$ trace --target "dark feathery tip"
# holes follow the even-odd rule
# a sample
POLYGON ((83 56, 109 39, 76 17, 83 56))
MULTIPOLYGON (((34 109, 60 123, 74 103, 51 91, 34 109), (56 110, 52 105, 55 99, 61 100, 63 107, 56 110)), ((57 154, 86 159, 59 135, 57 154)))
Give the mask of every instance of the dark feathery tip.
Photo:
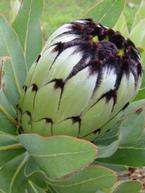
POLYGON ((64 81, 61 79, 55 79, 50 82, 54 82, 54 87, 55 89, 59 89, 63 90, 65 82, 64 84, 64 81))
POLYGON ((73 123, 75 124, 76 123, 80 123, 81 121, 81 120, 80 116, 74 116, 72 117, 71 118, 73 123))
POLYGON ((32 84, 32 92, 37 92, 38 88, 39 87, 35 84, 32 84))
POLYGON ((26 93, 27 89, 27 86, 25 85, 23 85, 23 89, 26 93))
POLYGON ((38 63, 41 57, 41 54, 39 54, 36 60, 36 63, 38 63))
POLYGON ((52 50, 55 52, 59 52, 59 53, 63 51, 64 47, 64 44, 61 42, 59 42, 54 45, 56 45, 54 49, 52 50))

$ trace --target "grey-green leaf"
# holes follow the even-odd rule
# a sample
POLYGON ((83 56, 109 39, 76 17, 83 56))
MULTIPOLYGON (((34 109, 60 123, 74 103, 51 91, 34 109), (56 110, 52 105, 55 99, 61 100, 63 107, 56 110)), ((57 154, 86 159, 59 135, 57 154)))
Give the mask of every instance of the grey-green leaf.
POLYGON ((116 164, 121 165, 137 167, 144 166, 145 161, 145 145, 144 140, 145 142, 144 122, 144 113, 143 106, 141 107, 141 103, 142 105, 144 104, 144 100, 142 101, 138 101, 134 103, 133 104, 129 109, 128 107, 128 113, 129 114, 125 113, 126 115, 125 119, 122 123, 120 127, 120 136, 119 138, 120 144, 117 151, 110 157, 102 159, 98 159, 97 161, 100 161, 104 163, 116 164), (140 107, 139 109, 139 105, 140 103, 140 107), (135 109, 136 107, 136 111, 135 109))
POLYGON ((117 140, 113 142, 109 145, 105 146, 97 146, 99 150, 98 158, 103 158, 108 157, 115 153, 115 152, 117 149, 119 144, 118 140, 117 140))
POLYGON ((119 137, 120 145, 123 146, 133 146, 139 139, 142 135, 144 130, 144 112, 142 109, 141 112, 134 113, 130 115, 128 115, 128 116, 122 123, 120 127, 120 139, 119 137))
POLYGON ((18 101, 19 95, 26 76, 27 69, 21 45, 18 37, 15 32, 10 26, 6 19, 1 16, 0 17, 0 57, 1 55, 0 62, 0 112, 0 116, 4 118, 2 121, 2 126, 0 122, 0 130, 7 130, 7 132, 13 133, 10 131, 8 131, 8 128, 12 126, 14 128, 16 123, 15 119, 16 113, 15 107, 18 101), (8 126, 6 125, 8 122, 8 126))
POLYGON ((47 173, 49 177, 53 178, 57 177, 61 177, 65 175, 78 170, 85 167, 93 162, 97 155, 97 147, 91 143, 87 141, 67 136, 56 136, 48 137, 48 138, 33 134, 24 134, 19 136, 19 140, 21 144, 22 143, 29 153, 40 167, 42 169, 47 173))
POLYGON ((23 169, 25 164, 27 160, 27 156, 24 155, 26 154, 22 154, 22 155, 17 156, 13 159, 11 160, 1 168, 0 173, 0 189, 2 192, 9 193, 19 193, 17 192, 25 193, 26 183, 26 178, 24 176, 23 169))
POLYGON ((93 18, 98 22, 109 27, 113 27, 117 21, 121 14, 124 8, 125 2, 124 0, 102 0, 94 6, 83 16, 93 18))
POLYGON ((114 28, 114 30, 122 32, 120 33, 126 37, 130 34, 129 33, 126 19, 123 13, 122 13, 115 25, 114 28))
POLYGON ((23 1, 21 8, 13 24, 13 26, 15 29, 20 39, 22 45, 24 49, 25 54, 28 67, 29 68, 36 58, 39 53, 40 53, 42 46, 41 29, 40 22, 40 18, 42 10, 43 4, 43 0, 26 0, 28 1, 23 1))
POLYGON ((145 10, 144 12, 145 8, 145 1, 143 0, 141 0, 140 5, 135 15, 135 16, 132 26, 132 30, 136 24, 140 22, 140 20, 144 19, 145 17, 145 10))
POLYGON ((24 149, 20 143, 19 145, 16 139, 17 138, 12 135, 7 134, 3 133, 0 133, 0 168, 4 167, 5 164, 15 157, 23 153, 24 151, 24 149))
POLYGON ((119 182, 115 185, 115 189, 111 192, 114 193, 139 193, 141 189, 141 184, 137 181, 123 181, 125 182, 121 181, 123 182, 119 182))
POLYGON ((57 192, 62 193, 76 193, 74 192, 81 193, 94 193, 98 191, 108 192, 115 183, 117 179, 116 173, 109 169, 101 166, 93 165, 91 166, 86 168, 77 173, 71 175, 61 179, 57 181, 52 181, 51 184, 52 186, 57 192))
POLYGON ((137 23, 134 27, 130 33, 130 36, 129 36, 132 41, 136 44, 136 46, 140 47, 144 47, 145 49, 145 40, 144 42, 145 38, 145 32, 144 28, 145 24, 145 19, 141 19, 143 20, 139 20, 141 21, 137 23))
POLYGON ((14 31, 10 26, 6 20, 1 16, 0 17, 0 38, 2 39, 7 52, 6 54, 7 54, 6 56, 10 57, 12 64, 12 68, 16 83, 17 88, 20 93, 21 91, 21 89, 23 85, 24 81, 26 77, 26 71, 27 73, 26 65, 22 49, 21 45, 19 41, 19 39, 14 31))

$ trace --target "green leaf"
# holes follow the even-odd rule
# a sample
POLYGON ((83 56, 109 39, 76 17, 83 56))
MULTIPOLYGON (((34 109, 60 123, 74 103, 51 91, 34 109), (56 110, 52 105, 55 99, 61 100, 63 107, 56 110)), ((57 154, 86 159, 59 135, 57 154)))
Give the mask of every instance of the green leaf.
POLYGON ((27 63, 28 67, 29 68, 36 58, 40 52, 42 47, 41 29, 40 22, 40 18, 42 10, 43 4, 43 0, 27 0, 23 1, 21 8, 13 24, 13 26, 17 33, 19 37, 24 50, 27 63))
POLYGON ((106 124, 102 129, 106 131, 105 133, 100 136, 99 136, 95 139, 94 143, 98 146, 102 145, 103 146, 107 146, 114 142, 118 140, 119 133, 120 119, 121 114, 119 114, 119 115, 115 117, 106 124))
POLYGON ((130 33, 130 36, 129 36, 131 40, 135 43, 137 47, 141 47, 145 48, 145 40, 144 42, 145 38, 145 32, 144 28, 145 24, 145 19, 142 19, 141 21, 136 24, 130 33))
MULTIPOLYGON (((143 64, 143 77, 141 86, 137 95, 134 100, 140 100, 145 98, 145 48, 140 48, 141 60, 142 66, 143 64)), ((145 37, 144 39, 143 42, 145 39, 145 37)))
POLYGON ((127 116, 132 114, 133 113, 134 113, 140 109, 143 109, 145 105, 145 99, 143 99, 141 100, 135 101, 133 102, 125 109, 124 114, 124 118, 128 117, 127 116))
POLYGON ((145 87, 140 89, 138 94, 135 99, 136 100, 140 100, 145 98, 144 94, 145 96, 145 87))
POLYGON ((56 136, 48 137, 48 138, 33 134, 23 134, 18 137, 20 142, 21 143, 22 143, 32 157, 40 167, 42 169, 48 174, 48 176, 52 178, 59 177, 63 176, 67 174, 78 170, 85 167, 93 162, 97 155, 97 150, 96 146, 91 143, 87 141, 67 136, 56 136))
POLYGON ((25 154, 23 154, 16 157, 3 166, 0 171, 0 190, 5 192, 8 193, 16 193, 20 192, 23 193, 25 192, 26 184, 26 178, 24 177, 23 168, 28 158, 25 154))
POLYGON ((18 102, 20 92, 19 94, 19 92, 17 88, 15 79, 13 71, 12 64, 10 60, 10 58, 6 57, 2 57, 1 60, 2 70, 2 74, 3 72, 1 79, 2 77, 2 89, 4 93, 6 98, 8 99, 9 103, 15 107, 18 102))
POLYGON ((6 135, 4 139, 4 137, 0 136, 0 142, 1 140, 0 147, 0 192, 5 193, 19 193, 17 192, 26 193, 30 188, 30 186, 33 190, 32 185, 33 185, 38 192, 37 193, 41 192, 43 193, 44 190, 47 190, 47 184, 44 182, 46 181, 45 177, 41 171, 34 171, 28 175, 26 175, 25 170, 26 165, 29 163, 29 156, 27 152, 25 152, 21 144, 16 143, 16 137, 10 136, 6 135), (11 143, 13 142, 14 144, 11 143))
POLYGON ((46 190, 47 188, 47 184, 46 186, 45 180, 47 177, 46 175, 40 168, 36 163, 35 160, 30 157, 28 162, 26 164, 24 171, 25 176, 30 179, 34 183, 41 188, 46 190))
MULTIPOLYGON (((105 163, 122 165, 129 166, 137 167, 144 166, 145 154, 145 141, 144 120, 144 107, 137 109, 137 111, 131 113, 131 112, 127 114, 125 119, 122 123, 120 127, 120 136, 119 138, 120 144, 117 151, 110 157, 108 158, 101 159, 97 159, 97 161, 105 163)), ((140 101, 139 101, 134 104, 138 105, 140 101)))
POLYGON ((51 185, 56 191, 56 192, 63 193, 75 193, 73 192, 82 193, 93 193, 97 191, 109 192, 109 191, 111 188, 115 183, 117 179, 116 173, 109 169, 101 166, 93 165, 92 165, 79 172, 76 173, 69 176, 67 176, 57 181, 51 181, 49 182, 51 185))
POLYGON ((0 133, 0 168, 1 168, 8 162, 15 157, 23 153, 24 153, 24 149, 21 144, 19 144, 14 136, 3 133, 0 133))
POLYGON ((142 112, 138 112, 134 113, 127 117, 126 118, 122 123, 120 127, 120 135, 119 139, 120 143, 121 146, 125 146, 129 147, 134 145, 136 141, 138 141, 141 136, 142 136, 144 129, 144 112, 143 110, 139 110, 142 112))
POLYGON ((104 167, 110 168, 111 169, 116 172, 118 173, 116 174, 121 174, 127 172, 128 172, 128 167, 127 166, 119 165, 112 164, 108 163, 103 163, 96 160, 95 163, 95 164, 100 165, 104 167))
POLYGON ((39 167, 36 163, 34 159, 30 158, 28 163, 26 164, 25 171, 25 176, 27 177, 31 176, 34 172, 42 172, 39 167))
POLYGON ((115 185, 114 189, 115 188, 112 192, 113 193, 130 193, 128 192, 133 193, 139 193, 141 189, 141 184, 137 181, 123 181, 125 182, 121 181, 123 182, 119 182, 115 185))
POLYGON ((119 144, 118 141, 118 140, 114 142, 107 146, 97 146, 99 151, 99 153, 97 157, 99 158, 103 158, 108 157, 114 154, 117 149, 119 144))
POLYGON ((123 36, 127 37, 129 34, 128 28, 127 24, 126 19, 123 13, 122 13, 115 25, 114 28, 114 30, 119 31, 120 31, 123 36))
POLYGON ((19 41, 19 39, 16 34, 5 19, 1 16, 0 17, 0 39, 2 39, 4 46, 7 52, 6 55, 2 55, 0 54, 2 56, 6 56, 10 58, 11 60, 13 73, 15 80, 18 91, 21 92, 21 89, 23 85, 26 75, 27 70, 26 69, 26 65, 22 49, 21 45, 19 41))
MULTIPOLYGON (((8 132, 8 128, 12 123, 12 127, 14 128, 16 123, 15 119, 16 113, 15 106, 18 101, 19 95, 21 91, 22 86, 24 82, 26 74, 26 66, 25 61, 20 42, 16 34, 7 22, 1 15, 0 18, 0 46, 2 45, 2 48, 4 48, 4 53, 3 51, 1 52, 2 49, 0 48, 0 57, 1 55, 0 62, 0 113, 0 118, 4 118, 2 125, 0 128, 0 130, 5 130, 5 128, 8 132), (9 122, 8 126, 7 127, 6 123, 9 122)), ((10 133, 12 133, 11 130, 10 133)), ((0 125, 1 126, 1 122, 0 125)))
POLYGON ((145 10, 144 12, 145 8, 145 1, 143 0, 141 0, 140 5, 135 15, 134 20, 132 26, 132 30, 136 24, 140 22, 140 20, 144 19, 145 17, 145 10))
POLYGON ((39 187, 30 180, 28 181, 29 185, 27 189, 28 193, 46 193, 46 191, 45 191, 39 187))
POLYGON ((16 134, 16 132, 17 128, 16 128, 15 124, 14 124, 9 120, 7 118, 1 111, 0 114, 0 132, 3 132, 11 134, 16 134))
POLYGON ((98 22, 109 27, 113 27, 117 21, 121 14, 124 8, 125 2, 124 0, 100 0, 99 3, 98 3, 89 10, 83 17, 87 17, 95 19, 98 22))
POLYGON ((135 15, 137 11, 137 10, 139 7, 139 2, 140 0, 139 1, 137 0, 138 1, 132 0, 134 1, 129 1, 127 0, 126 3, 126 5, 124 10, 124 14, 126 18, 127 23, 129 31, 131 30, 132 25, 134 21, 135 15))
MULTIPOLYGON (((117 151, 114 155, 109 158, 103 159, 105 160, 101 159, 98 159, 98 161, 99 161, 107 163, 122 165, 136 167, 140 167, 144 166, 145 160, 144 162, 145 158, 145 147, 140 148, 138 147, 119 147, 117 151)), ((144 139, 145 141, 145 138, 144 139)))

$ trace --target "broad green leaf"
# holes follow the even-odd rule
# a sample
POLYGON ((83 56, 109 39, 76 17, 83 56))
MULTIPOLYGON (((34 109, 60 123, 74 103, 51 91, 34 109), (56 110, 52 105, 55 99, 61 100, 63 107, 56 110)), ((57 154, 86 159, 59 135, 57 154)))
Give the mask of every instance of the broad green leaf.
MULTIPOLYGON (((6 129, 8 132, 8 128, 6 128, 6 124, 4 123, 9 122, 9 120, 12 124, 16 124, 15 118, 16 114, 15 106, 18 101, 19 95, 26 76, 26 66, 25 61, 20 42, 16 34, 5 19, 1 16, 0 17, 0 46, 2 45, 2 47, 0 47, 0 56, 1 56, 0 61, 0 118, 4 117, 5 121, 3 120, 2 119, 3 124, 5 124, 5 128, 1 128, 0 127, 0 131, 6 129), (2 51, 3 47, 5 49, 2 51)), ((10 123, 8 126, 9 127, 10 123)))
POLYGON ((13 22, 15 18, 18 13, 19 10, 21 6, 21 2, 23 1, 19 0, 10 0, 10 10, 11 8, 10 15, 10 21, 12 21, 13 22))
POLYGON ((125 119, 128 115, 132 115, 131 114, 136 112, 137 111, 142 108, 143 109, 145 105, 145 99, 143 99, 141 100, 135 101, 131 103, 130 104, 126 109, 124 112, 124 115, 125 119))
POLYGON ((0 168, 4 167, 5 164, 15 157, 23 153, 24 151, 24 149, 20 143, 19 145, 16 139, 16 137, 4 133, 0 133, 0 168))
POLYGON ((145 87, 140 89, 138 94, 135 99, 136 100, 140 100, 145 98, 145 87))
POLYGON ((26 164, 25 171, 25 176, 29 177, 30 176, 35 172, 40 172, 41 171, 40 168, 36 163, 34 159, 30 158, 28 163, 26 164))
POLYGON ((0 114, 0 132, 3 132, 11 134, 16 134, 16 132, 17 128, 16 128, 15 124, 14 124, 9 120, 7 118, 1 111, 0 114))
POLYGON ((98 3, 91 8, 83 17, 87 17, 95 19, 98 22, 109 27, 113 27, 117 21, 121 14, 124 8, 125 2, 124 0, 100 0, 99 3, 98 3))
POLYGON ((57 192, 49 185, 47 193, 59 193, 57 192))
POLYGON ((141 56, 141 60, 143 67, 144 71, 145 69, 145 48, 141 47, 142 48, 138 48, 141 56))
POLYGON ((145 10, 144 12, 145 8, 145 1, 143 0, 141 0, 140 5, 135 15, 135 16, 132 26, 132 30, 136 24, 140 22, 140 20, 144 19, 145 17, 145 10))
POLYGON ((126 166, 113 164, 105 163, 100 162, 96 160, 95 163, 96 165, 100 165, 104 167, 109 168, 116 172, 117 172, 118 175, 119 173, 122 174, 122 172, 128 172, 128 167, 126 166))
POLYGON ((108 146, 109 145, 113 142, 117 141, 118 140, 119 132, 120 121, 120 117, 121 113, 119 116, 115 117, 106 124, 102 129, 106 130, 106 132, 102 135, 97 137, 95 141, 94 142, 97 146, 101 146, 100 145, 104 146, 108 146))
POLYGON ((39 187, 30 180, 28 182, 29 185, 26 190, 27 190, 28 193, 46 193, 46 191, 45 191, 39 187))
POLYGON ((111 164, 121 165, 128 166, 136 167, 140 167, 144 166, 145 162, 145 131, 136 142, 131 146, 119 146, 118 150, 115 153, 115 154, 108 158, 104 159, 98 159, 97 161, 104 163, 111 164))
MULTIPOLYGON (((32 193, 35 190, 37 190, 36 193, 45 192, 44 190, 47 190, 47 184, 45 183, 45 179, 41 172, 35 172, 35 171, 28 176, 25 175, 25 167, 26 165, 29 161, 29 157, 28 153, 23 151, 23 153, 21 152, 18 153, 12 156, 14 157, 8 158, 11 156, 7 155, 7 159, 4 165, 0 167, 0 192, 5 193, 20 193, 18 192, 25 193, 29 191, 27 190, 33 190, 32 193), (35 187, 34 189, 32 188, 35 187)), ((7 142, 8 144, 10 143, 7 138, 7 142)), ((10 154, 11 154, 10 150, 9 153, 10 154)), ((12 148, 11 151, 13 151, 12 148)), ((4 145, 3 148, 4 150, 4 145)))
POLYGON ((19 37, 24 50, 27 63, 28 67, 29 68, 36 58, 40 52, 42 47, 41 29, 40 22, 40 18, 42 10, 43 4, 43 0, 26 0, 22 2, 22 5, 20 10, 13 24, 13 26, 17 33, 19 37))
POLYGON ((99 153, 97 157, 99 158, 103 158, 108 157, 115 153, 115 152, 117 149, 119 144, 118 140, 114 142, 107 146, 97 146, 99 151, 99 153))
POLYGON ((16 34, 5 19, 1 16, 0 17, 0 40, 1 38, 7 51, 6 55, 2 55, 10 57, 12 65, 12 68, 16 83, 17 88, 20 93, 23 85, 26 75, 27 70, 26 69, 26 65, 22 49, 21 45, 19 41, 19 39, 16 34))
MULTIPOLYGON (((15 106, 18 99, 19 93, 21 92, 21 88, 23 84, 26 74, 26 67, 24 58, 21 46, 18 38, 13 30, 2 16, 0 16, 0 40, 2 47, 0 49, 0 56, 2 56, 0 59, 0 76, 1 78, 0 83, 1 81, 0 88, 0 118, 4 117, 5 121, 3 119, 2 121, 2 126, 5 125, 5 128, 0 128, 0 130, 4 129, 8 130, 5 123, 10 121, 13 124, 17 123, 16 122, 14 116, 15 118, 15 106), (2 51, 1 53, 1 49, 4 48, 4 52, 2 51)), ((9 123, 7 127, 11 126, 10 125, 9 123)))
POLYGON ((24 169, 24 172, 25 176, 31 180, 32 181, 34 182, 32 183, 38 184, 36 185, 43 189, 47 189, 47 184, 46 186, 45 180, 47 177, 45 173, 41 170, 34 160, 34 158, 33 160, 30 156, 28 163, 27 161, 26 165, 24 169))
POLYGON ((127 117, 126 118, 122 123, 120 127, 120 134, 119 141, 121 146, 125 146, 129 147, 134 145, 135 142, 139 140, 139 139, 142 135, 144 130, 144 113, 145 113, 142 109, 141 112, 138 112, 134 113, 127 117))
POLYGON ((32 157, 40 167, 42 169, 47 173, 49 177, 53 178, 58 177, 60 177, 85 167, 93 162, 97 155, 97 147, 91 143, 87 141, 67 136, 54 136, 46 138, 35 134, 23 134, 18 137, 20 142, 21 143, 22 143, 32 157))
POLYGON ((28 158, 26 154, 23 154, 16 157, 3 166, 0 171, 0 190, 5 192, 8 193, 19 193, 17 192, 25 193, 27 179, 25 178, 23 170, 25 164, 28 158))
POLYGON ((118 147, 117 141, 118 141, 120 131, 120 127, 124 130, 124 134, 123 132, 120 137, 120 141, 124 140, 126 143, 131 143, 132 141, 132 144, 137 141, 137 135, 139 138, 142 133, 144 124, 144 117, 143 119, 144 114, 143 112, 140 114, 134 112, 138 111, 137 112, 141 109, 143 109, 145 104, 145 100, 139 100, 141 101, 136 101, 131 103, 124 111, 120 112, 117 116, 119 118, 115 118, 111 120, 104 128, 104 130, 106 126, 107 129, 111 128, 104 135, 97 138, 96 137, 95 143, 97 146, 99 150, 99 154, 97 158, 97 160, 98 162, 98 158, 104 157, 111 156, 111 154, 115 153, 118 147), (136 126, 138 126, 138 129, 136 129, 136 126), (133 128, 135 130, 132 132, 133 128), (127 127, 128 129, 125 128, 127 127), (122 137, 125 136, 127 137, 122 137))
POLYGON ((141 184, 137 181, 123 181, 121 182, 122 181, 118 182, 115 186, 113 191, 111 192, 114 193, 139 193, 141 189, 141 184))
POLYGON ((10 58, 6 57, 5 57, 1 59, 2 65, 2 74, 3 72, 2 78, 3 86, 2 84, 2 89, 6 97, 11 105, 13 105, 14 108, 18 102, 19 98, 19 91, 18 93, 15 77, 13 71, 12 62, 11 64, 10 58))
MULTIPOLYGON (((143 147, 119 147, 118 149, 111 157, 103 159, 98 159, 99 162, 114 164, 118 165, 122 165, 136 167, 140 167, 144 166, 145 162, 145 146, 143 147)), ((145 141, 145 138, 144 139, 145 141)))
POLYGON ((32 0, 24 0, 21 5, 21 8, 20 8, 18 13, 13 23, 13 26, 20 39, 20 41, 24 49, 25 44, 25 41, 27 33, 27 28, 30 17, 31 1, 32 0))
POLYGON ((4 91, 2 90, 0 90, 0 112, 1 112, 5 115, 6 115, 8 119, 15 123, 14 118, 16 114, 14 107, 12 106, 4 93, 4 91))
POLYGON ((126 19, 123 13, 122 13, 115 25, 114 28, 114 30, 121 32, 122 35, 126 37, 129 35, 128 27, 127 24, 126 19))
POLYGON ((55 190, 60 193, 76 193, 74 192, 81 193, 93 193, 97 191, 109 192, 109 191, 111 188, 115 183, 117 179, 117 177, 114 171, 104 167, 95 165, 92 165, 79 172, 73 174, 69 176, 67 176, 57 181, 51 181, 50 183, 55 190))
MULTIPOLYGON (((145 142, 144 121, 145 123, 144 116, 144 112, 143 108, 137 108, 136 111, 131 113, 131 111, 127 114, 125 119, 122 123, 120 127, 120 144, 117 151, 110 157, 108 158, 101 159, 97 159, 97 161, 105 163, 113 164, 117 164, 121 165, 137 167, 140 166, 144 166, 145 162, 145 142)), ((140 101, 136 101, 134 107, 138 105, 140 101)), ((134 110, 136 109, 134 108, 133 108, 134 110)))
MULTIPOLYGON (((143 77, 141 87, 139 90, 139 91, 136 97, 135 96, 135 100, 138 100, 145 99, 145 48, 140 48, 141 60, 143 68, 143 77)), ((145 36, 144 39, 143 41, 145 41, 145 36)))
POLYGON ((130 33, 130 36, 129 36, 131 40, 135 43, 137 47, 141 47, 145 48, 145 40, 144 42, 145 38, 145 32, 144 28, 145 24, 145 19, 142 19, 141 21, 136 24, 130 33))

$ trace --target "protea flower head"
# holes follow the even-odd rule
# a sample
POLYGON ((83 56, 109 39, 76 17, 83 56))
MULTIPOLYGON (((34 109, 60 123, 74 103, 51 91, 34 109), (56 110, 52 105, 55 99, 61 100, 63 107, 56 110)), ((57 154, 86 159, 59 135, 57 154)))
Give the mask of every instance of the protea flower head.
POLYGON ((38 133, 45 136, 63 134, 91 140, 96 137, 97 134, 103 132, 102 127, 107 122, 120 111, 125 108, 126 105, 137 93, 141 83, 142 73, 142 68, 140 63, 140 59, 138 51, 135 46, 130 40, 125 38, 118 32, 116 32, 95 22, 91 19, 87 19, 83 20, 78 20, 64 25, 56 30, 50 37, 47 42, 45 47, 34 64, 32 66, 28 74, 26 82, 23 88, 24 91, 18 106, 19 113, 19 123, 24 132, 33 133, 38 133))

